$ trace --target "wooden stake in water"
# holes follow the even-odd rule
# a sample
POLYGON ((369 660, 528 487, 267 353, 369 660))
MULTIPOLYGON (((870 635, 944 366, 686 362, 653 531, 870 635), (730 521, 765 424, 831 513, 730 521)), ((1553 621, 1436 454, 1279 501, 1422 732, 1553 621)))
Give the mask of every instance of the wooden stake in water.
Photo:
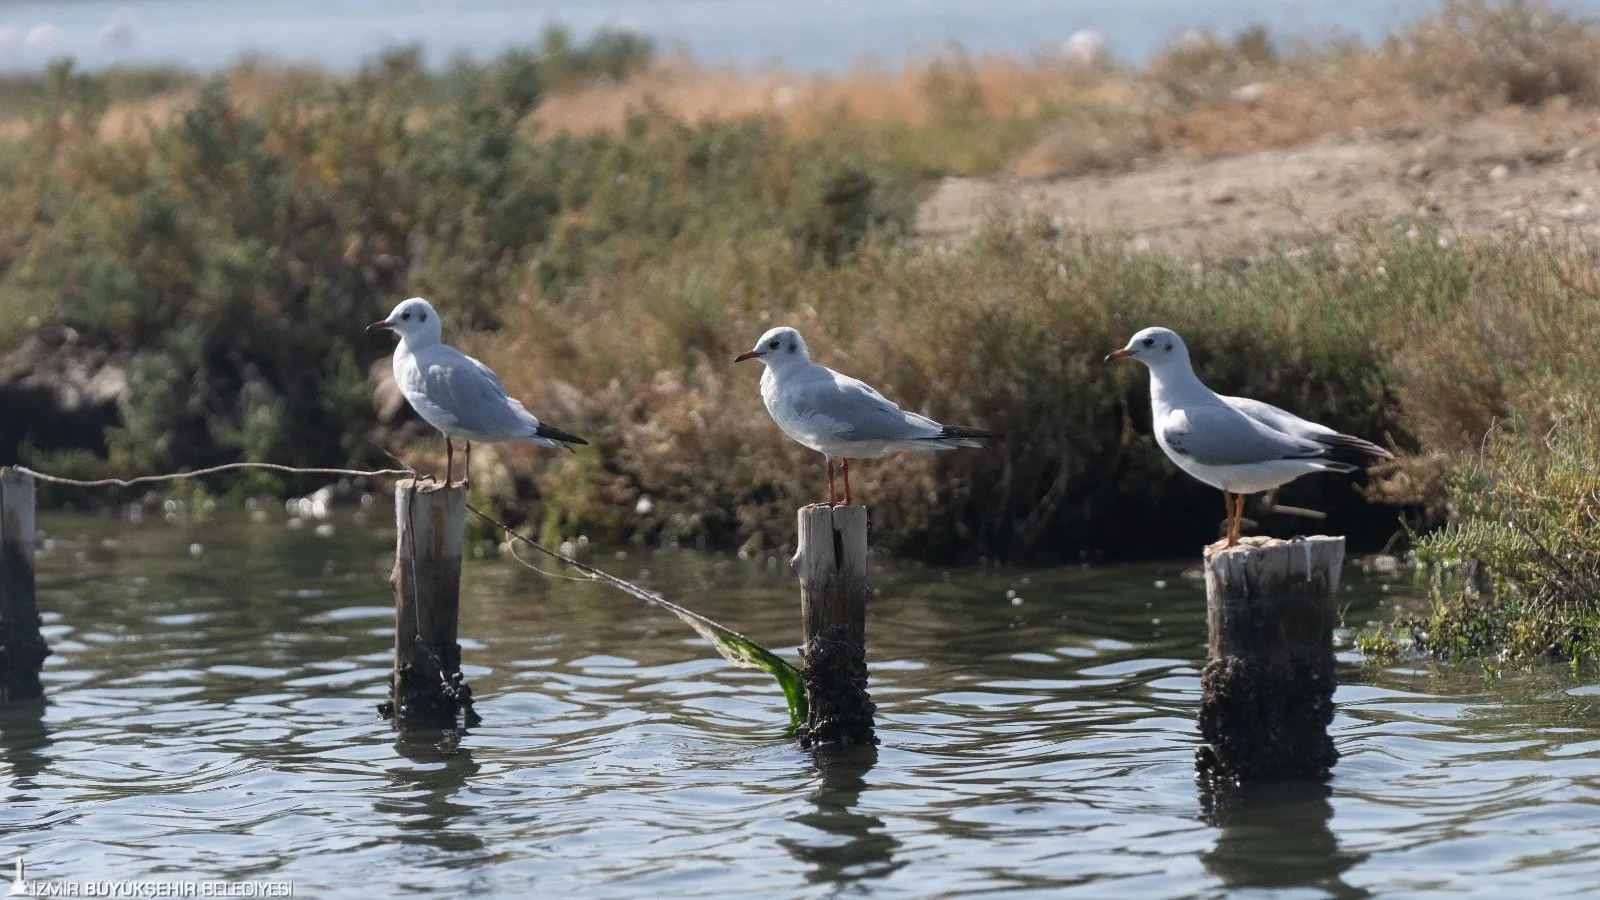
POLYGON ((395 664, 391 682, 391 700, 383 710, 403 726, 453 726, 459 711, 471 711, 471 693, 460 671, 460 649, 457 642, 467 489, 464 485, 419 487, 409 479, 396 485, 397 537, 396 563, 391 576, 396 598, 395 664))
POLYGON ((35 592, 35 483, 31 477, 11 469, 0 469, 0 702, 41 697, 43 692, 40 676, 43 660, 51 653, 41 635, 35 592))
POLYGON ((831 507, 819 505, 802 508, 798 514, 798 550, 793 562, 800 577, 803 622, 802 671, 808 705, 808 721, 799 731, 800 746, 810 748, 832 745, 876 745, 873 723, 874 706, 867 692, 867 671, 865 657, 865 617, 867 597, 867 546, 868 516, 866 507, 831 507))
POLYGON ((1243 538, 1235 549, 1208 548, 1205 564, 1210 658, 1202 674, 1202 700, 1199 725, 1205 744, 1197 754, 1197 766, 1208 778, 1229 781, 1323 777, 1339 756, 1326 732, 1333 715, 1334 671, 1333 632, 1337 619, 1336 599, 1344 553, 1344 538, 1319 536, 1287 541, 1262 537, 1243 538))

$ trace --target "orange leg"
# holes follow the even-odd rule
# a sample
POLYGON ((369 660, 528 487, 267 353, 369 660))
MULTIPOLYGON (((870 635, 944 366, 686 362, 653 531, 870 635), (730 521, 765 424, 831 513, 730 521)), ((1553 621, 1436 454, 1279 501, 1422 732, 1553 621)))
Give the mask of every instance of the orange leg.
POLYGON ((1236 494, 1234 500, 1234 509, 1229 537, 1228 547, 1236 546, 1241 535, 1242 527, 1242 518, 1244 510, 1245 494, 1236 494))
POLYGON ((470 461, 471 445, 470 441, 464 441, 465 452, 463 486, 470 484, 470 461))
POLYGON ((828 502, 830 506, 836 505, 835 482, 835 470, 833 461, 831 457, 826 457, 828 480, 828 502))
POLYGON ((841 458, 841 466, 843 475, 844 491, 844 505, 847 506, 851 505, 852 499, 849 478, 849 474, 848 458, 841 458))

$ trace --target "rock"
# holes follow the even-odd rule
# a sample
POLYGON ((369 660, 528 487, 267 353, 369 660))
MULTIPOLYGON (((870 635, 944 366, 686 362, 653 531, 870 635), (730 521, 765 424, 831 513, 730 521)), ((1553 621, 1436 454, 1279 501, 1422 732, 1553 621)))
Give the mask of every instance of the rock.
POLYGON ((1497 164, 1489 170, 1488 176, 1491 181, 1498 182, 1504 182, 1509 177, 1510 173, 1509 167, 1504 164, 1497 164))
POLYGON ((1099 63, 1104 58, 1105 40, 1099 33, 1089 30, 1079 30, 1073 34, 1062 44, 1061 51, 1068 60, 1078 65, 1089 66, 1099 63))
POLYGON ((1252 82, 1236 88, 1230 92, 1230 98, 1235 102, 1250 106, 1256 105, 1271 92, 1271 85, 1261 82, 1252 82))
POLYGON ((78 332, 63 325, 43 328, 26 338, 14 351, 0 359, 0 463, 16 461, 20 446, 25 441, 42 450, 85 449, 101 453, 105 452, 105 428, 120 424, 129 402, 127 355, 84 344, 78 332))
POLYGON ((1401 560, 1396 556, 1382 553, 1369 556, 1357 561, 1357 566, 1367 573, 1392 574, 1398 571, 1401 565, 1401 560))

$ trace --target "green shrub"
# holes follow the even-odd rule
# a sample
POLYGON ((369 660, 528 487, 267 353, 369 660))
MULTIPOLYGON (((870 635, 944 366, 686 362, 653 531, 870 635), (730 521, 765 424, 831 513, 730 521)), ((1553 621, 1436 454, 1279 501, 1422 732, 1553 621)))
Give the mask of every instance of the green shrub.
POLYGON ((1574 399, 1541 441, 1521 428, 1498 428, 1485 444, 1482 454, 1457 472, 1448 485, 1456 516, 1451 525, 1417 540, 1417 558, 1430 579, 1433 607, 1428 618, 1410 623, 1410 631, 1420 646, 1447 656, 1497 654, 1508 660, 1562 659, 1600 661, 1600 466, 1600 419, 1588 403, 1574 399))

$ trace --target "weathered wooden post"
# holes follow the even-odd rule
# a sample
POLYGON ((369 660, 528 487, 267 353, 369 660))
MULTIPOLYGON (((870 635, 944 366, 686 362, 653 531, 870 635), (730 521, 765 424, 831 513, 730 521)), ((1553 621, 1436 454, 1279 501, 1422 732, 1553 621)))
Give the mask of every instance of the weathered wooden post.
POLYGON ((390 701, 379 708, 402 726, 451 726, 463 709, 471 715, 472 695, 460 671, 460 649, 457 641, 467 488, 462 485, 421 487, 409 479, 396 485, 397 544, 396 561, 390 579, 396 595, 396 635, 390 701))
POLYGON ((1321 777, 1335 764, 1338 755, 1327 732, 1333 714, 1334 662, 1332 636, 1337 617, 1336 598, 1344 552, 1344 538, 1318 536, 1287 541, 1263 537, 1244 537, 1234 549, 1208 548, 1205 563, 1209 643, 1208 662, 1202 673, 1202 700, 1199 725, 1205 744, 1197 754, 1197 767, 1206 778, 1230 782, 1321 777))
POLYGON ((0 470, 0 702, 41 697, 43 692, 40 675, 43 662, 50 652, 40 632, 41 623, 36 604, 35 583, 35 482, 27 475, 9 468, 0 470))
POLYGON ((798 730, 801 747, 814 748, 835 745, 876 745, 873 723, 874 706, 866 690, 865 631, 868 515, 865 507, 832 507, 817 504, 798 510, 798 549, 793 561, 800 578, 803 622, 802 671, 808 707, 808 721, 798 730))

